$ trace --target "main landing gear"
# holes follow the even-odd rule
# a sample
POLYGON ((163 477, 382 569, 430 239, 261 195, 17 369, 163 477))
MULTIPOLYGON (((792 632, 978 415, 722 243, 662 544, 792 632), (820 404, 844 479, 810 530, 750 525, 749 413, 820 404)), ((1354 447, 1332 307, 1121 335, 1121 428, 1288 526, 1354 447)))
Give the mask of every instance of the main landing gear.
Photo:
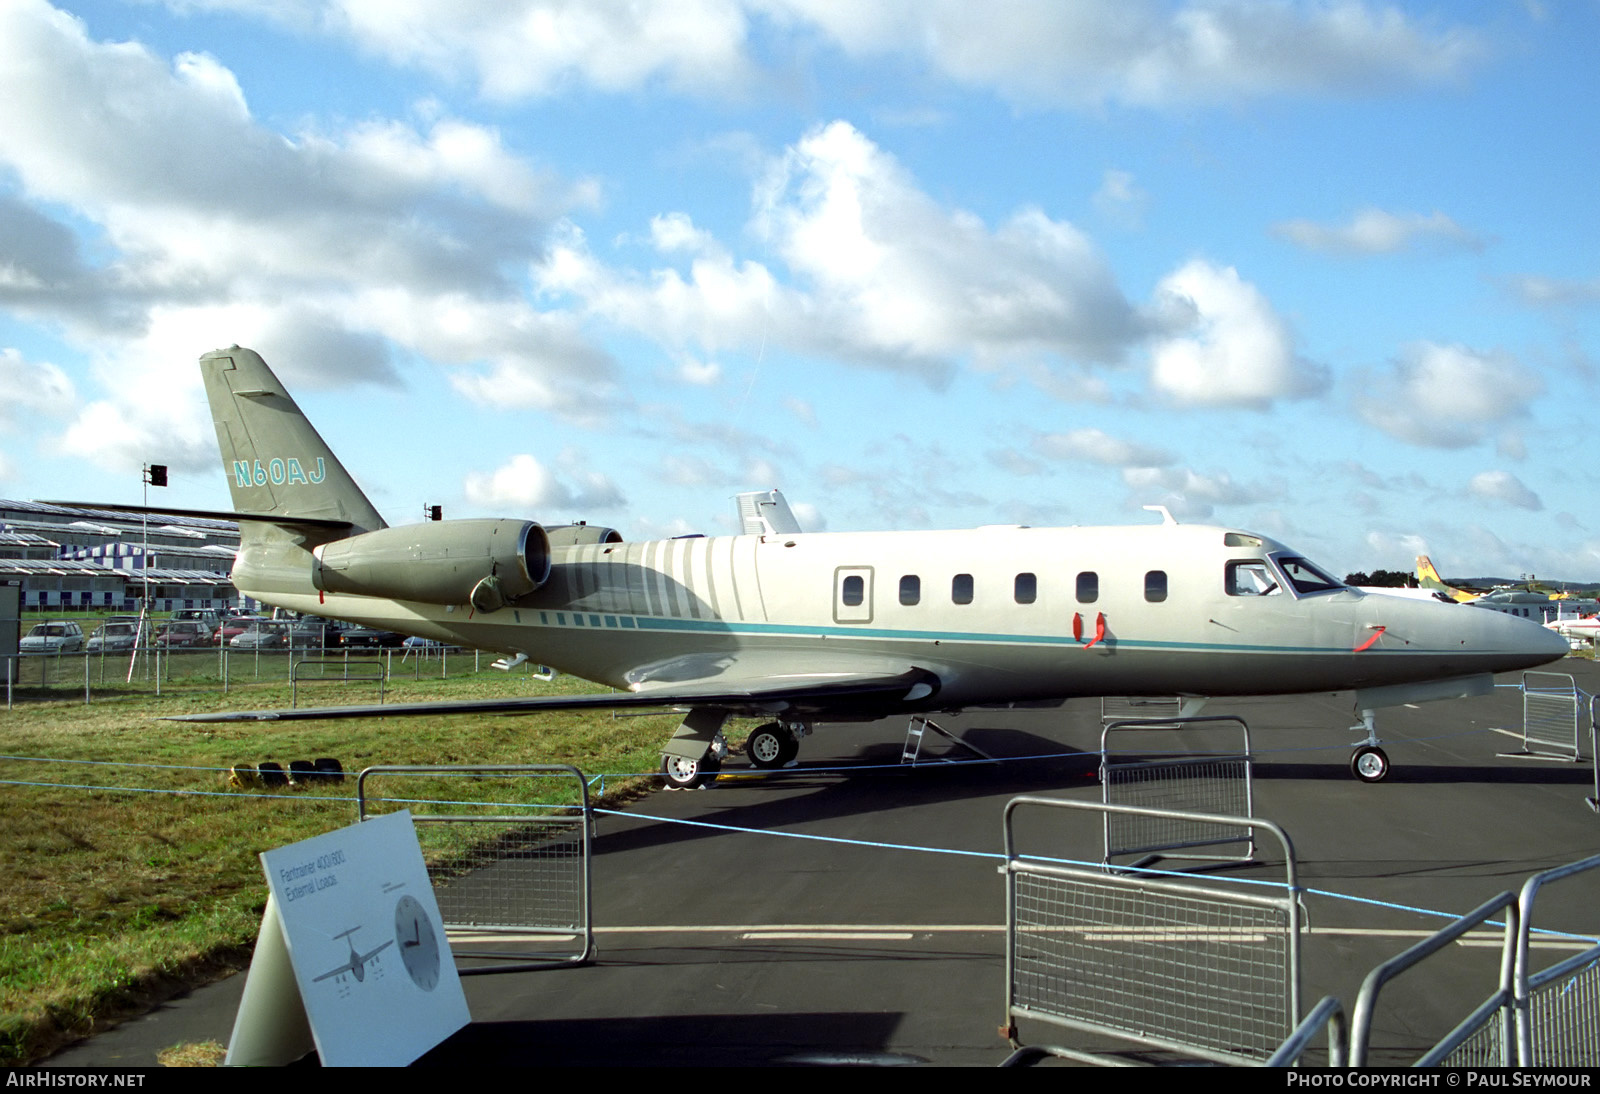
POLYGON ((794 763, 798 753, 799 745, 798 738, 788 725, 778 722, 771 722, 762 725, 751 733, 743 747, 752 765, 764 769, 777 769, 786 767, 794 763))
POLYGON ((1353 732, 1363 732, 1366 738, 1357 745, 1351 756, 1350 767, 1352 775, 1361 782, 1374 783, 1384 780, 1390 772, 1390 761, 1378 742, 1373 709, 1361 710, 1362 724, 1351 727, 1353 732))
MULTIPOLYGON (((730 750, 723 729, 730 715, 725 711, 698 709, 689 713, 663 751, 661 767, 662 778, 669 789, 695 789, 715 780, 730 750)), ((800 739, 812 732, 810 723, 773 721, 761 725, 751 732, 743 748, 753 767, 770 770, 791 766, 797 757, 800 739)))

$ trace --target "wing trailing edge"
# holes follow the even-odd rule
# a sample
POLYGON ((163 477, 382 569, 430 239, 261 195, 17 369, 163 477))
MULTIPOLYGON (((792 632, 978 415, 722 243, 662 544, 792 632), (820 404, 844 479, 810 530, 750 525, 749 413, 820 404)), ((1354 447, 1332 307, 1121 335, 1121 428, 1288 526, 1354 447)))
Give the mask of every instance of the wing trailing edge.
POLYGON ((829 673, 813 677, 791 676, 776 680, 752 680, 742 686, 725 682, 664 686, 636 691, 563 696, 526 696, 503 699, 443 701, 333 707, 221 712, 175 716, 167 720, 211 723, 402 717, 456 714, 524 715, 563 710, 689 707, 715 709, 748 715, 803 714, 843 717, 874 716, 910 709, 928 709, 939 690, 939 679, 934 673, 916 667, 895 675, 829 673))

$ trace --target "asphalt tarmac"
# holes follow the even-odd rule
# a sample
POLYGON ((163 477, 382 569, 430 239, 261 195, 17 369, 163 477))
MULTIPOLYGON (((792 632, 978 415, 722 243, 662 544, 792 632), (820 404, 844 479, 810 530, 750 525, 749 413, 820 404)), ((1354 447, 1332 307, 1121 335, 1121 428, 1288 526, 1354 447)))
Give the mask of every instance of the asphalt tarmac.
MULTIPOLYGON (((592 867, 599 957, 590 966, 464 978, 473 1024, 422 1058, 421 1064, 705 1066, 996 1065, 1010 1052, 1003 1036, 1005 888, 1000 872, 1004 804, 1025 793, 1098 801, 1099 702, 1077 701, 1057 710, 971 713, 938 721, 1002 762, 939 763, 967 758, 963 750, 932 737, 916 769, 899 766, 905 722, 824 728, 802 744, 799 770, 759 775, 734 756, 713 788, 658 793, 599 820, 592 867)), ((1585 801, 1594 791, 1591 765, 1497 757, 1520 746, 1521 692, 1504 686, 1488 697, 1381 710, 1378 727, 1394 769, 1384 783, 1360 784, 1348 772, 1354 718, 1349 694, 1214 702, 1205 714, 1238 714, 1251 727, 1256 813, 1289 832, 1306 892, 1302 1010, 1331 994, 1350 1008, 1369 969, 1502 890, 1517 890, 1530 874, 1600 853, 1600 819, 1585 801)), ((1407 1063, 1445 1034, 1494 987, 1496 952, 1491 946, 1460 946, 1385 989, 1374 1026, 1374 1063, 1407 1063)), ((191 1041, 228 1040, 244 977, 235 975, 61 1053, 46 1063, 57 1066, 153 1066, 161 1048, 191 1041)), ((1551 886, 1541 895, 1536 926, 1593 937, 1600 931, 1600 871, 1551 886)), ((1070 822, 1028 835, 1062 858, 1095 860, 1102 849, 1099 818, 1075 813, 1070 822)), ((1025 1042, 1115 1048, 1115 1042, 1035 1025, 1021 1028, 1025 1042)), ((1214 870, 1214 876, 1282 877, 1281 852, 1263 842, 1264 866, 1214 870)), ((1600 691, 1600 667, 1570 659, 1558 666, 1588 692, 1600 691)), ((1203 735, 1185 733, 1163 749, 1208 751, 1203 735)), ((1544 963, 1568 953, 1556 942, 1544 963)))

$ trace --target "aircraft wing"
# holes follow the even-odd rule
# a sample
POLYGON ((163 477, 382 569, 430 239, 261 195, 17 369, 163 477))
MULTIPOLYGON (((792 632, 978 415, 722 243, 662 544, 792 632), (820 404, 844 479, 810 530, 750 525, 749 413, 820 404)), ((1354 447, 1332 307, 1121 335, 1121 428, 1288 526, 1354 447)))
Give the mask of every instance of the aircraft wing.
POLYGON ((235 711, 175 716, 167 720, 195 722, 281 721, 463 714, 498 714, 519 715, 562 710, 682 707, 711 708, 758 716, 784 714, 875 716, 899 710, 924 707, 937 693, 940 679, 928 670, 909 666, 899 673, 827 671, 743 678, 727 672, 715 679, 658 684, 633 691, 592 694, 512 697, 504 699, 441 701, 336 707, 235 711))

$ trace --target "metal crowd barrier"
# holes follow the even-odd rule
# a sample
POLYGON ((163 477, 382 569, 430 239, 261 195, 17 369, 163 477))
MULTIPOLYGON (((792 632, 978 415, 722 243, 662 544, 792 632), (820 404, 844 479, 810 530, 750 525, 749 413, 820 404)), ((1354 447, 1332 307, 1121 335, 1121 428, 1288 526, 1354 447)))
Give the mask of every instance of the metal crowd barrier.
MULTIPOLYGON (((1245 722, 1234 715, 1117 721, 1102 729, 1100 773, 1103 804, 1253 818, 1252 759, 1249 730, 1245 722), (1201 727, 1219 728, 1225 725, 1238 727, 1243 748, 1235 752, 1149 758, 1132 751, 1122 759, 1111 751, 1111 738, 1141 731, 1188 730, 1201 727)), ((1116 811, 1104 814, 1104 861, 1109 864, 1115 856, 1140 855, 1139 866, 1161 858, 1206 858, 1216 861, 1249 861, 1255 854, 1254 835, 1249 824, 1226 826, 1116 811), (1234 855, 1186 855, 1175 853, 1198 848, 1242 845, 1242 853, 1234 855)))
POLYGON ((1519 1066, 1575 1066, 1600 1067, 1600 943, 1537 973, 1530 969, 1530 940, 1536 896, 1542 887, 1600 867, 1600 855, 1533 875, 1525 882, 1518 899, 1522 926, 1517 938, 1514 988, 1519 1066))
POLYGON ((1600 709, 1600 695, 1592 695, 1590 699, 1589 711, 1590 723, 1590 753, 1594 794, 1586 800, 1592 811, 1600 813, 1600 735, 1597 735, 1597 725, 1600 721, 1597 717, 1597 709, 1600 709))
POLYGON ((1365 1067, 1378 996, 1384 985, 1504 911, 1505 915, 1501 968, 1498 987, 1441 1042, 1415 1062, 1419 1066, 1488 1067, 1512 1066, 1512 1035, 1513 959, 1519 919, 1516 897, 1507 890, 1372 970, 1363 982, 1353 1011, 1350 1067, 1365 1067))
POLYGON ((1575 762, 1580 760, 1580 720, 1585 707, 1572 675, 1560 673, 1529 671, 1523 673, 1523 747, 1521 752, 1506 755, 1528 758, 1557 759, 1575 762))
POLYGON ((1542 970, 1532 971, 1530 958, 1535 899, 1541 887, 1600 867, 1599 855, 1528 877, 1518 895, 1505 891, 1372 971, 1363 983, 1354 1011, 1350 1066, 1365 1067, 1378 995, 1383 986, 1498 914, 1504 915, 1498 986, 1440 1042, 1417 1060, 1415 1066, 1484 1067, 1600 1067, 1600 944, 1595 944, 1542 970))
POLYGON ((1286 1067, 1299 1066, 1318 1032, 1327 1027, 1326 1066, 1331 1068, 1347 1066, 1349 1047, 1349 1023, 1342 1004, 1336 997, 1326 996, 1313 1008, 1267 1062, 1268 1067, 1286 1067))
POLYGON ((361 660, 351 662, 349 658, 315 658, 305 657, 298 660, 291 660, 290 670, 291 690, 291 708, 298 708, 298 690, 302 680, 309 682, 356 682, 377 683, 379 688, 379 705, 385 702, 387 674, 385 665, 379 661, 361 660), (326 671, 329 666, 337 667, 340 671, 338 676, 329 677, 326 671), (314 676, 310 675, 311 669, 319 670, 314 676))
POLYGON ((1224 1064, 1265 1064, 1295 1028, 1300 996, 1300 890, 1292 845, 1283 830, 1269 821, 1035 797, 1018 797, 1007 804, 1004 821, 1006 862, 1000 868, 1007 882, 1006 1010, 1003 1030, 1016 1048, 1008 1065, 1046 1054, 1102 1063, 1116 1062, 1103 1055, 1060 1046, 1023 1046, 1016 1025, 1021 1018, 1224 1064), (1283 848, 1285 880, 1265 890, 1211 879, 1203 885, 1192 879, 1083 868, 1019 849, 1015 823, 1021 811, 1078 810, 1175 819, 1191 823, 1259 827, 1275 836, 1283 848))
POLYGON ((591 871, 592 815, 584 776, 569 765, 490 765, 486 766, 374 766, 362 771, 357 780, 358 817, 364 821, 385 806, 410 809, 447 931, 455 933, 450 946, 457 959, 498 963, 461 967, 462 975, 584 964, 595 957, 591 871), (546 790, 553 784, 566 787, 564 803, 530 807, 535 784, 546 790), (431 797, 421 780, 442 778, 459 792, 440 793, 436 783, 431 797), (509 951, 490 947, 514 941, 534 948, 509 951), (380 780, 385 793, 374 797, 367 784, 380 780))

